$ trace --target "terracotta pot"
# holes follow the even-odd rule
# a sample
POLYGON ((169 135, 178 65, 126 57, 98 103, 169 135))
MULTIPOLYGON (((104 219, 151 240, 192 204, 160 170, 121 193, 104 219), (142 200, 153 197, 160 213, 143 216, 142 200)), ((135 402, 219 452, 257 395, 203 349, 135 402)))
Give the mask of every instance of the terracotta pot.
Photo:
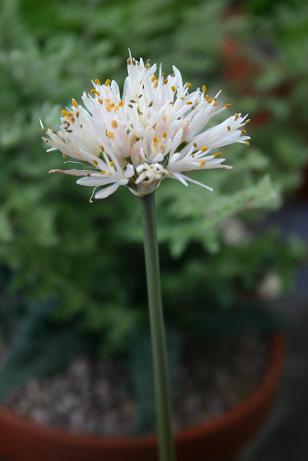
MULTIPOLYGON (((5 461, 129 461, 157 461, 157 451, 155 436, 136 437, 100 437, 84 435, 74 435, 68 432, 34 424, 10 411, 3 408, 0 411, 0 456, 5 458, 5 461)), ((177 454, 177 461, 206 460, 225 461, 234 460, 241 449, 255 434, 262 425, 272 405, 281 375, 284 356, 284 337, 280 334, 276 334, 271 338, 269 350, 269 364, 267 373, 262 383, 256 391, 223 415, 209 422, 180 431, 176 436, 177 454)))

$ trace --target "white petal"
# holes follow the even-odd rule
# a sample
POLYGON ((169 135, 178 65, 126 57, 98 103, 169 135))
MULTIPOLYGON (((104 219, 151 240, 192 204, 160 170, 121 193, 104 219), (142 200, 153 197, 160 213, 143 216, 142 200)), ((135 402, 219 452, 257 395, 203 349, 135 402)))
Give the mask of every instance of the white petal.
POLYGON ((116 180, 112 177, 105 177, 102 175, 98 175, 96 176, 84 177, 77 180, 76 183, 83 186, 96 186, 108 184, 116 182, 114 181, 116 180))
POLYGON ((55 170, 50 170, 49 173, 57 173, 69 175, 76 176, 88 176, 93 172, 90 170, 85 170, 71 169, 67 170, 57 169, 53 169, 55 170))
POLYGON ((187 180, 186 182, 184 178, 184 177, 185 176, 180 173, 173 173, 172 172, 171 177, 173 177, 182 183, 183 185, 188 186, 187 180))
POLYGON ((125 171, 125 176, 128 178, 132 177, 134 175, 135 171, 134 167, 132 166, 134 165, 128 164, 125 171))
POLYGON ((212 192, 213 190, 214 189, 204 184, 189 177, 185 175, 182 175, 182 177, 186 179, 188 181, 192 183, 200 186, 212 192))
POLYGON ((120 184, 115 183, 110 186, 104 188, 95 194, 95 199, 102 199, 106 198, 112 194, 118 189, 119 185, 120 184))

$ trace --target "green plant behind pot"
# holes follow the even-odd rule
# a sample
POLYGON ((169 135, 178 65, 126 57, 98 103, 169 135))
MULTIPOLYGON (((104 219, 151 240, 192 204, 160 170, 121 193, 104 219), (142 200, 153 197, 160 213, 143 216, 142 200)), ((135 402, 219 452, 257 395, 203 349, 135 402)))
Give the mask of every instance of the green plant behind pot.
MULTIPOLYGON (((87 191, 57 177, 46 179, 48 169, 58 166, 58 159, 42 151, 38 119, 42 118, 48 126, 55 125, 61 107, 55 106, 56 101, 66 105, 68 97, 76 97, 92 78, 119 74, 119 65, 127 55, 127 36, 134 54, 182 65, 188 79, 199 85, 205 81, 213 92, 221 86, 218 76, 223 74, 224 62, 221 51, 228 36, 246 37, 245 42, 252 43, 260 20, 251 15, 223 21, 226 2, 178 1, 173 0, 153 2, 133 1, 93 2, 85 9, 85 2, 39 2, 32 0, 4 0, 1 5, 0 34, 0 80, 1 86, 0 155, 0 241, 1 289, 5 303, 15 302, 15 310, 1 309, 4 341, 12 341, 12 349, 6 365, 11 387, 19 380, 18 371, 25 376, 22 362, 30 374, 47 375, 64 366, 67 362, 58 363, 51 357, 45 362, 50 365, 42 370, 39 365, 28 366, 34 356, 22 361, 20 344, 11 338, 22 335, 26 350, 41 350, 47 357, 50 351, 44 338, 34 336, 32 327, 24 330, 22 324, 42 324, 52 335, 56 329, 70 328, 74 342, 77 337, 95 357, 124 355, 128 347, 144 327, 145 309, 144 275, 140 224, 133 197, 122 191, 101 206, 100 201, 89 206, 87 191), (35 305, 53 305, 43 316, 36 316, 33 301, 35 305)), ((234 334, 241 334, 257 326, 264 331, 281 323, 254 308, 264 302, 257 291, 266 273, 276 273, 286 288, 303 248, 296 242, 283 240, 277 235, 254 235, 252 227, 267 212, 280 206, 284 197, 297 186, 304 158, 302 154, 305 141, 301 128, 307 117, 307 110, 303 103, 303 64, 294 56, 293 66, 288 66, 286 57, 295 55, 291 28, 281 14, 278 19, 270 18, 263 25, 263 39, 275 48, 280 60, 275 67, 255 50, 253 56, 264 68, 264 77, 254 82, 257 92, 241 96, 241 110, 254 113, 260 109, 260 92, 269 93, 273 84, 287 74, 293 81, 292 91, 286 98, 264 97, 261 103, 270 105, 272 117, 268 124, 251 127, 253 142, 250 151, 241 154, 236 148, 229 153, 236 168, 224 175, 208 173, 208 181, 215 189, 215 193, 197 192, 192 188, 184 191, 180 185, 168 184, 158 192, 160 241, 163 249, 162 256, 163 283, 170 325, 178 331, 195 335, 203 324, 209 335, 224 334, 232 316, 234 334), (245 232, 242 242, 227 234, 232 226, 245 232), (298 114, 297 124, 289 123, 293 113, 298 114), (203 308, 203 301, 211 307, 206 313, 203 308), (288 42, 287 51, 278 44, 288 42)), ((238 88, 230 83, 226 102, 237 98, 238 88)), ((82 353, 77 346, 74 353, 82 353)))

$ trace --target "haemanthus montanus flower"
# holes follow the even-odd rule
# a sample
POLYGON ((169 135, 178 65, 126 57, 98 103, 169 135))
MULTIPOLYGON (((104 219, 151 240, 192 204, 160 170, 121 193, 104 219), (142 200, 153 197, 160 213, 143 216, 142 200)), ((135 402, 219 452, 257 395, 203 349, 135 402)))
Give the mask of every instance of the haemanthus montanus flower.
POLYGON ((122 95, 116 81, 107 79, 103 84, 97 79, 92 81, 93 87, 89 93, 83 92, 81 105, 73 98, 71 105, 62 111, 61 124, 58 130, 46 129, 44 140, 48 151, 58 150, 71 160, 65 163, 76 163, 77 167, 70 169, 56 169, 49 172, 78 176, 77 184, 94 187, 91 198, 100 199, 108 197, 121 186, 127 186, 133 194, 143 196, 155 190, 165 178, 176 179, 186 186, 191 182, 210 190, 209 186, 193 179, 188 175, 189 171, 208 169, 229 168, 218 149, 236 142, 250 144, 244 125, 248 122, 247 115, 233 114, 217 125, 208 128, 208 124, 214 116, 230 108, 230 104, 221 104, 219 100, 220 92, 214 97, 208 96, 205 84, 191 92, 191 83, 183 83, 180 71, 174 66, 172 74, 165 76, 161 68, 130 56, 127 64, 128 74, 125 80, 122 95))

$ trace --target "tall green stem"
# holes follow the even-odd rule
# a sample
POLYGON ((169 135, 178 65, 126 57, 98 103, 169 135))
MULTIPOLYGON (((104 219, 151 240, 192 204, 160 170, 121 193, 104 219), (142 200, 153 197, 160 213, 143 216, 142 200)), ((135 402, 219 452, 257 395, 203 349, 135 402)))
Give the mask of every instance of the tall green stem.
POLYGON ((171 421, 171 404, 169 386, 165 333, 161 293, 158 244, 157 237, 154 193, 147 195, 141 199, 142 220, 143 226, 145 259, 147 283, 149 311, 151 331, 152 350, 154 366, 155 394, 156 402, 156 413, 159 444, 159 457, 160 461, 174 461, 175 459, 171 421))

